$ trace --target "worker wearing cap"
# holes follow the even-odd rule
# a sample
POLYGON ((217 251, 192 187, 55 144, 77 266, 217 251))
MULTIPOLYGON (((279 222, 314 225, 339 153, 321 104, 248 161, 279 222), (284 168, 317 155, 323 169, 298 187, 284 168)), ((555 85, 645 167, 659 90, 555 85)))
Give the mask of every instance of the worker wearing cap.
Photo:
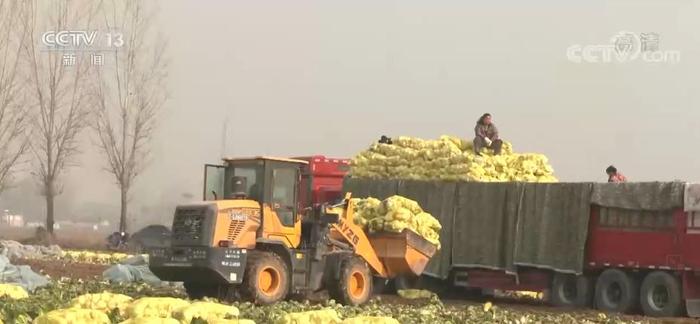
POLYGON ((389 144, 389 145, 393 144, 392 139, 386 136, 387 135, 382 135, 378 143, 383 144, 389 144))
POLYGON ((611 165, 606 170, 606 172, 609 178, 608 177, 608 182, 616 183, 627 182, 627 180, 625 176, 616 169, 617 168, 611 165))
POLYGON ((487 147, 493 149, 495 154, 497 155, 501 153, 502 142, 499 138, 497 127, 493 123, 491 114, 485 113, 478 120, 475 127, 475 137, 473 143, 474 150, 477 155, 479 155, 482 148, 487 147))

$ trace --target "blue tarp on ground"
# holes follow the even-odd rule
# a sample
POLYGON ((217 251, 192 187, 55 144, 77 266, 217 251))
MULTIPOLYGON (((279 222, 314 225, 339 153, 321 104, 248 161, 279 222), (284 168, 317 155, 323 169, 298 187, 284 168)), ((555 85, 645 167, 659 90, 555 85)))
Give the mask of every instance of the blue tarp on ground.
POLYGON ((32 292, 36 289, 50 284, 47 278, 32 271, 30 267, 25 265, 19 265, 19 266, 11 264, 9 259, 5 255, 0 255, 0 283, 10 283, 19 285, 26 289, 27 291, 32 292))

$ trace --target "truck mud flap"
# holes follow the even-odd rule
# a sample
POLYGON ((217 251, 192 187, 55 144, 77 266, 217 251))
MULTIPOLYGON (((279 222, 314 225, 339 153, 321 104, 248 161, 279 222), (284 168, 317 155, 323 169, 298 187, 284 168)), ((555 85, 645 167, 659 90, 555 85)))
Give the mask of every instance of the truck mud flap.
POLYGON ((700 317, 700 299, 687 299, 686 302, 686 307, 687 313, 689 317, 696 317, 694 318, 700 317))

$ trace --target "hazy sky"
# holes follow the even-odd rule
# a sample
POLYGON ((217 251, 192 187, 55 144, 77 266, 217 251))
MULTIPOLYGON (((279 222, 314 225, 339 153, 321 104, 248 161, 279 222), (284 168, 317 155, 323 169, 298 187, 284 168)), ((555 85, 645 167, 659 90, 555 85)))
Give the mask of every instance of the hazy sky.
MULTIPOLYGON (((135 185, 132 202, 143 205, 180 202, 185 191, 201 196, 202 164, 220 161, 223 123, 228 117, 227 155, 296 155, 319 154, 349 158, 383 134, 434 138, 447 133, 471 139, 475 120, 484 112, 491 112, 503 138, 514 143, 515 151, 546 153, 561 181, 606 181, 604 170, 612 162, 632 181, 671 180, 700 181, 700 18, 700 2, 694 1, 483 1, 161 1, 159 28, 169 37, 172 66, 170 82, 172 94, 153 145, 153 162, 135 185), (566 59, 568 46, 607 44, 619 31, 658 33, 660 50, 680 50, 680 63, 625 62, 576 64, 566 59)), ((80 159, 83 165, 64 177, 64 194, 58 204, 74 211, 87 201, 117 205, 119 200, 112 178, 102 171, 103 161, 89 145, 80 159)), ((40 196, 23 205, 25 209, 44 210, 40 196)), ((5 193, 6 197, 18 197, 18 191, 5 193)), ((158 212, 166 217, 172 214, 172 209, 158 212)))

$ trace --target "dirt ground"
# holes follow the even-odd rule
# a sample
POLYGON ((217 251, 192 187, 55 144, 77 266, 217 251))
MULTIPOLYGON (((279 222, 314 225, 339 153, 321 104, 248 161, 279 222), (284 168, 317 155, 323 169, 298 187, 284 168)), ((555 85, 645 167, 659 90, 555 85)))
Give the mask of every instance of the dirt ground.
POLYGON ((88 280, 97 278, 101 279, 102 273, 109 267, 106 265, 78 263, 70 263, 54 260, 39 260, 17 259, 12 261, 13 264, 18 265, 28 265, 36 272, 44 274, 56 279, 64 277, 68 278, 88 280))

